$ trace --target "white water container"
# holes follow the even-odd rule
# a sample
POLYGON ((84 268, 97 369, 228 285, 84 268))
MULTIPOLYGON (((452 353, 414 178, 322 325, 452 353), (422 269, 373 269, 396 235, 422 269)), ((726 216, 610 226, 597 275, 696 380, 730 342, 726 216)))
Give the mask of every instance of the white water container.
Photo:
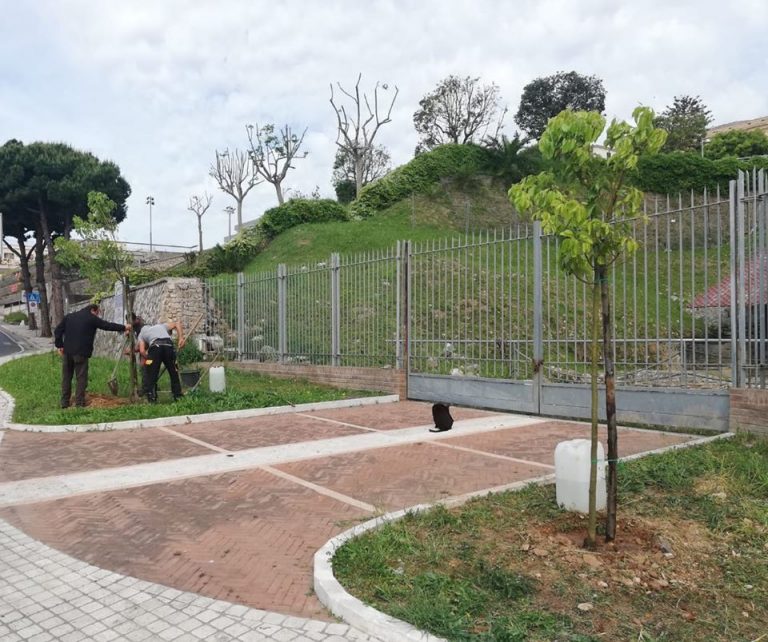
MULTIPOLYGON (((591 442, 587 439, 577 439, 558 443, 555 450, 556 501, 558 505, 566 510, 576 511, 585 514, 589 512, 589 494, 590 456, 591 442)), ((599 441, 597 447, 597 482, 596 507, 598 511, 606 509, 606 489, 604 449, 599 441)))
POLYGON ((210 391, 215 393, 220 392, 224 392, 226 388, 224 366, 212 366, 209 371, 209 387, 210 391))

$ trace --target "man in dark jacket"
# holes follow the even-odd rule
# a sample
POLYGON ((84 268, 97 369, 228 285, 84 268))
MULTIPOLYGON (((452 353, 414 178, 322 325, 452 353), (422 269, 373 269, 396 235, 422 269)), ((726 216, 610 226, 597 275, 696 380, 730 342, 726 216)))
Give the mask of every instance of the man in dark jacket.
POLYGON ((76 379, 75 403, 79 407, 85 407, 85 396, 88 380, 88 360, 92 355, 96 329, 128 333, 132 330, 130 324, 123 325, 109 322, 100 318, 99 314, 100 310, 98 304, 90 304, 89 306, 65 316, 55 329, 54 334, 56 347, 62 359, 61 408, 67 408, 70 404, 73 373, 76 379))

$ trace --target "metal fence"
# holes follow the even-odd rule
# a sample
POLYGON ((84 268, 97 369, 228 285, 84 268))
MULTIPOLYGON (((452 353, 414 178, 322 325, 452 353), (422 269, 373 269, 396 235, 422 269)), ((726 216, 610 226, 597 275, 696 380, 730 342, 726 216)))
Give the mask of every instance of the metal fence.
MULTIPOLYGON (((589 381, 590 327, 589 285, 563 273, 558 260, 558 239, 541 234, 538 223, 500 230, 417 243, 401 242, 389 249, 342 257, 334 253, 325 261, 293 266, 280 265, 272 272, 208 280, 209 326, 231 356, 244 359, 330 365, 407 366, 411 375, 449 376, 512 381, 541 381, 556 384, 583 384, 589 381)), ((734 179, 727 194, 708 191, 646 201, 644 215, 630 222, 639 250, 612 268, 610 282, 615 322, 614 355, 618 385, 644 388, 723 389, 733 385, 764 386, 768 327, 768 235, 765 174, 761 172, 734 179)))

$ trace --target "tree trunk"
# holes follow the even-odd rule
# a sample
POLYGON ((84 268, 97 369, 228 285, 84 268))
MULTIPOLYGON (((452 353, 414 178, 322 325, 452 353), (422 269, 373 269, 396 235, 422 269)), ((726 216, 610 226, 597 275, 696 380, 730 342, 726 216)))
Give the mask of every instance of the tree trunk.
POLYGON ((38 221, 35 239, 35 252, 36 284, 40 297, 39 309, 40 327, 41 337, 51 337, 52 335, 45 276, 45 269, 44 250, 45 246, 42 233, 39 222, 38 221))
POLYGON ((32 279, 30 268, 30 254, 27 253, 26 249, 24 236, 20 234, 17 238, 19 249, 18 253, 15 252, 19 258, 20 262, 20 268, 22 279, 22 287, 27 296, 26 299, 26 309, 28 320, 28 328, 31 330, 37 330, 36 314, 31 312, 29 306, 29 296, 33 290, 32 279))
POLYGON ((610 295, 608 277, 608 268, 601 268, 600 288, 601 292, 603 336, 603 353, 605 376, 605 386, 608 452, 607 497, 606 542, 614 541, 616 534, 617 495, 617 462, 618 458, 616 404, 615 395, 615 378, 613 354, 613 330, 610 295))
POLYGON ((280 182, 275 182, 274 184, 279 204, 279 205, 283 205, 284 203, 284 198, 280 182))
POLYGON ((600 289, 598 281, 598 274, 595 270, 595 279, 592 285, 592 319, 591 354, 591 422, 590 472, 589 493, 588 533, 585 543, 585 547, 592 549, 596 548, 596 532, 597 460, 598 430, 598 347, 599 341, 600 289))
POLYGON ((198 216, 198 225, 199 247, 199 252, 202 253, 203 251, 203 241, 202 224, 202 220, 200 216, 198 216))
POLYGON ((362 158, 356 157, 354 160, 354 171, 355 175, 356 195, 355 193, 356 198, 359 197, 361 191, 363 186, 363 176, 364 164, 362 158))
POLYGON ((239 199, 235 202, 237 202, 237 224, 238 226, 237 230, 239 231, 242 227, 242 207, 243 199, 239 199))
POLYGON ((63 288, 61 268, 56 259, 52 236, 45 213, 44 205, 40 201, 39 208, 41 230, 47 247, 49 268, 51 283, 52 325, 55 326, 62 320, 64 315, 63 292, 63 288))
MULTIPOLYGON (((130 399, 133 404, 139 400, 138 387, 138 377, 135 354, 136 344, 136 336, 133 330, 129 333, 130 343, 129 341, 130 349, 129 368, 131 392, 130 399)), ((132 325, 133 319, 133 298, 129 292, 129 279, 123 276, 123 299, 125 314, 125 322, 132 325)))

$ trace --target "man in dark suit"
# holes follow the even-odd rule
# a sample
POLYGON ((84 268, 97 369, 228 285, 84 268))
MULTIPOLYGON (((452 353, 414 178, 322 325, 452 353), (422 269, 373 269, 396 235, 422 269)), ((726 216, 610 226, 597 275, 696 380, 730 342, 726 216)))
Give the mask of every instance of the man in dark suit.
POLYGON ((73 373, 76 379, 75 403, 79 407, 85 407, 85 396, 88 380, 88 360, 92 355, 95 335, 98 328, 106 331, 123 332, 127 335, 131 330, 131 324, 122 325, 103 320, 99 315, 100 311, 98 304, 90 304, 89 306, 65 316, 54 330, 55 345, 62 359, 61 408, 67 408, 70 404, 73 373))

